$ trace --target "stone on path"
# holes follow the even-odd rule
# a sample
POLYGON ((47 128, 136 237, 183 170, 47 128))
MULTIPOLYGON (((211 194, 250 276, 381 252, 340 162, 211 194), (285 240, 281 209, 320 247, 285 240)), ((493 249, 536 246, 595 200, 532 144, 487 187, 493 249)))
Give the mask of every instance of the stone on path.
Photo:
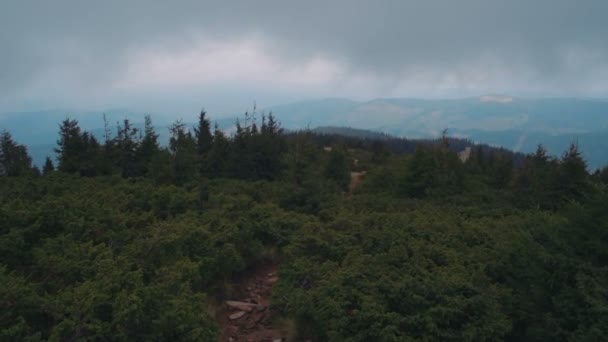
POLYGON ((229 315, 229 319, 231 320, 235 320, 240 318, 246 315, 246 312, 244 311, 240 311, 229 315))
POLYGON ((225 302, 229 307, 234 308, 242 311, 251 312, 254 308, 258 307, 258 304, 249 303, 245 302, 237 301, 227 301, 225 302))

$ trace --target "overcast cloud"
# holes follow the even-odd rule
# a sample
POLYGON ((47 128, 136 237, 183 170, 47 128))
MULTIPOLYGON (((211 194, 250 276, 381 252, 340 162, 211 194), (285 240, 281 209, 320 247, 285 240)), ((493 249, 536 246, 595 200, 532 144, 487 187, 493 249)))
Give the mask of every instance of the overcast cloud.
POLYGON ((487 93, 531 94, 608 97, 608 0, 473 0, 297 1, 181 1, 125 0, 83 1, 55 0, 51 1, 3 0, 0 5, 0 111, 29 106, 79 106, 129 105, 129 93, 141 103, 146 102, 146 93, 155 94, 154 102, 165 92, 169 101, 186 101, 198 96, 217 97, 220 92, 241 94, 243 100, 260 95, 271 101, 311 96, 367 98, 384 96, 417 97, 464 96, 487 93), (175 89, 193 89, 181 97, 175 89))

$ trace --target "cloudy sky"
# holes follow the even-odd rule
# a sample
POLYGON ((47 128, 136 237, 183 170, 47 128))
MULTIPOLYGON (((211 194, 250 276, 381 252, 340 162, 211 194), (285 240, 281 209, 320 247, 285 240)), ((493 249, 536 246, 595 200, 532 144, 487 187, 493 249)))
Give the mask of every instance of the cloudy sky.
POLYGON ((98 1, 76 0, 1 0, 0 8, 0 111, 36 109, 47 107, 100 109, 114 107, 171 109, 206 106, 222 111, 234 110, 255 100, 263 105, 317 97, 347 97, 358 99, 381 97, 458 97, 493 93, 534 96, 577 96, 608 97, 608 0, 323 0, 236 0, 212 1, 110 0, 98 1))

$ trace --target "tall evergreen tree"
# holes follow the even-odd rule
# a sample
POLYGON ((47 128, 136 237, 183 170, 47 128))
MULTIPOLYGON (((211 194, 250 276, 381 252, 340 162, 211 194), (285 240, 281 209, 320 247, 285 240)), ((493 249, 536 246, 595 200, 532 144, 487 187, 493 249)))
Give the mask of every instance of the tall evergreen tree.
POLYGON ((201 174, 207 174, 210 168, 208 164, 208 156, 211 149, 212 148, 213 138, 211 131, 210 124, 209 120, 206 117, 206 112, 202 109, 199 115, 199 121, 197 127, 194 128, 195 137, 196 141, 196 146, 198 157, 198 169, 201 174))
POLYGON ((0 134, 0 176, 8 176, 12 177, 25 175, 27 174, 31 174, 32 170, 32 158, 28 155, 26 147, 15 142, 8 131, 2 131, 0 134))
POLYGON ((248 113, 245 113, 245 126, 241 126, 241 121, 237 118, 235 126, 236 126, 236 131, 231 142, 230 165, 229 167, 231 176, 243 179, 251 178, 255 172, 254 167, 252 164, 252 156, 250 152, 251 143, 250 134, 250 129, 248 125, 249 117, 248 113))
POLYGON ((543 166, 547 163, 549 162, 550 158, 548 155, 546 148, 541 144, 539 144, 535 152, 532 157, 532 161, 534 162, 535 166, 543 166))
POLYGON ((555 197, 555 193, 558 180, 558 165, 554 158, 549 156, 544 146, 539 145, 534 153, 527 155, 522 164, 515 170, 511 185, 517 198, 517 205, 525 207, 537 207, 546 209, 555 208, 557 203, 555 197))
POLYGON ((147 175, 150 171, 150 164, 154 156, 159 153, 160 147, 158 143, 158 139, 159 135, 155 131, 150 115, 145 115, 144 132, 143 138, 141 138, 141 142, 137 151, 137 158, 141 171, 140 171, 142 175, 147 175))
POLYGON ((47 156, 45 160, 44 166, 42 171, 43 175, 47 175, 53 172, 55 169, 54 165, 50 157, 47 156))
POLYGON ((223 132, 216 123, 214 129, 212 146, 207 159, 208 169, 209 174, 214 177, 223 177, 227 176, 229 164, 231 160, 230 152, 231 154, 230 142, 223 132))
POLYGON ((210 121, 206 117, 206 113, 203 109, 199 115, 198 126, 194 128, 195 135, 196 139, 197 149, 197 153, 200 155, 206 155, 211 148, 213 137, 211 132, 210 121))
POLYGON ((275 119, 271 112, 266 119, 265 115, 262 116, 262 125, 258 131, 257 126, 253 125, 254 128, 251 132, 251 137, 253 148, 253 164, 256 171, 255 178, 274 179, 279 176, 283 168, 283 155, 286 151, 287 145, 279 124, 275 119))
POLYGON ((564 154, 560 161, 559 167, 558 190, 561 196, 567 198, 577 198, 581 197, 588 187, 588 178, 587 165, 580 152, 576 143, 572 143, 564 154))
POLYGON ((84 131, 81 137, 82 143, 78 158, 79 162, 79 174, 82 176, 92 177, 98 175, 100 172, 99 163, 101 151, 101 147, 99 143, 95 137, 91 133, 84 131))
POLYGON ((181 120, 177 120, 170 128, 171 136, 169 143, 169 150, 172 155, 175 180, 177 184, 184 184, 192 179, 196 171, 196 143, 194 138, 189 130, 187 130, 186 125, 181 120))
POLYGON ((125 118, 122 125, 118 124, 117 129, 116 145, 120 153, 120 156, 118 161, 122 176, 126 178, 139 176, 141 168, 138 164, 137 156, 136 155, 140 145, 140 142, 138 136, 138 129, 132 126, 128 119, 125 118))
POLYGON ((58 164, 57 169, 62 172, 71 173, 80 172, 81 156, 84 147, 84 143, 78 121, 73 119, 66 118, 59 126, 59 139, 57 142, 57 148, 55 148, 58 164))

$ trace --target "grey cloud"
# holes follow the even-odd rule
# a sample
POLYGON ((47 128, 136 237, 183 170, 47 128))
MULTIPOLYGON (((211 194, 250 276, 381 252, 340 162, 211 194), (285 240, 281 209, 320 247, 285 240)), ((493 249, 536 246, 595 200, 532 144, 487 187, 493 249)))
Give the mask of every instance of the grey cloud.
POLYGON ((595 70, 608 68, 608 20, 608 0, 512 0, 508 1, 496 0, 399 0, 369 1, 358 0, 258 1, 157 1, 131 0, 80 1, 59 0, 49 1, 5 0, 0 3, 0 92, 6 93, 30 85, 49 71, 62 70, 85 83, 101 84, 122 72, 129 52, 140 48, 187 49, 200 33, 218 39, 234 40, 253 34, 260 37, 267 43, 271 53, 293 63, 320 55, 342 65, 353 73, 366 73, 393 83, 419 70, 430 70, 432 75, 486 67, 491 73, 496 64, 520 79, 522 84, 533 81, 546 87, 569 86, 564 83, 580 84, 597 81, 595 70))

